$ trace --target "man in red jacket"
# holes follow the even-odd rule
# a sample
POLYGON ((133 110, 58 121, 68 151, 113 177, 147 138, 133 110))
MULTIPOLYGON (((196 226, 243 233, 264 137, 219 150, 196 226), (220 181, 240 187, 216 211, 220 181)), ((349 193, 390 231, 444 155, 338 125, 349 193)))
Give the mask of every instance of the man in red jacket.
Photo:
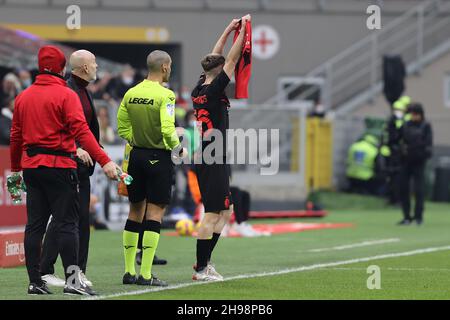
POLYGON ((75 159, 76 150, 75 139, 80 142, 83 148, 102 166, 105 173, 110 179, 117 179, 117 167, 99 146, 87 125, 77 93, 67 87, 64 77, 66 60, 64 54, 59 48, 52 46, 45 46, 40 49, 38 55, 39 73, 34 84, 24 91, 16 98, 10 140, 11 169, 18 175, 23 169, 23 176, 27 189, 27 222, 24 239, 26 263, 30 284, 28 288, 28 294, 51 294, 40 274, 40 258, 42 241, 50 215, 55 219, 58 247, 62 260, 66 276, 65 294, 74 294, 91 295, 95 294, 90 287, 80 280, 78 262, 78 222, 79 210, 77 166, 75 159))

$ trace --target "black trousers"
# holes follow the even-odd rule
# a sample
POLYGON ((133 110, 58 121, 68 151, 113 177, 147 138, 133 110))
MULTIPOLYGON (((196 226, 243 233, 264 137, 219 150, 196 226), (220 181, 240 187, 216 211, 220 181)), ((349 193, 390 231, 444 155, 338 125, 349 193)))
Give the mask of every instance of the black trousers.
MULTIPOLYGON (((65 272, 67 271, 69 266, 78 266, 78 249, 79 245, 78 232, 79 208, 79 196, 77 190, 78 181, 76 169, 51 168, 42 167, 34 169, 25 169, 23 172, 24 178, 27 188, 27 224, 25 230, 25 236, 24 243, 25 249, 26 265, 30 281, 34 283, 41 283, 40 263, 42 240, 49 220, 50 214, 53 216, 54 232, 55 237, 54 242, 59 253, 60 252, 65 272)), ((71 274, 65 274, 66 278, 71 274)))
POLYGON ((401 181, 400 174, 402 163, 401 159, 401 155, 397 153, 393 153, 390 157, 387 158, 387 193, 388 199, 391 204, 396 204, 401 202, 401 181))
POLYGON ((424 204, 425 186, 425 164, 423 163, 421 164, 404 164, 401 170, 400 175, 401 195, 402 207, 404 219, 411 219, 410 210, 411 212, 410 193, 410 183, 412 178, 414 186, 415 202, 414 219, 419 220, 423 219, 424 204))
POLYGON ((388 185, 387 183, 388 192, 387 190, 388 199, 390 204, 396 204, 400 202, 401 198, 400 191, 401 187, 400 182, 400 172, 393 172, 389 174, 388 185))
MULTIPOLYGON (((79 228, 79 242, 78 265, 83 272, 86 273, 89 249, 90 231, 89 210, 91 189, 88 168, 80 165, 77 171, 79 182, 79 201, 80 207, 78 224, 79 228)), ((54 263, 55 265, 59 253, 56 238, 57 234, 56 229, 56 224, 52 218, 47 230, 44 241, 41 262, 41 274, 54 274, 54 263)))

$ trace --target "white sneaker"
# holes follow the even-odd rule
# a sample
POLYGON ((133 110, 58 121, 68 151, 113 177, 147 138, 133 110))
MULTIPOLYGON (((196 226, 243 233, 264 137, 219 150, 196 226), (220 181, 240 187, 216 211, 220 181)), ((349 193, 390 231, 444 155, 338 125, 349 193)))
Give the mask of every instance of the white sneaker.
POLYGON ((253 229, 252 225, 246 222, 243 222, 240 224, 235 223, 235 229, 241 236, 246 237, 251 237, 266 236, 270 236, 270 233, 268 232, 261 232, 254 229, 253 229))
POLYGON ((215 270, 215 266, 213 264, 209 263, 208 262, 207 268, 209 268, 209 272, 210 274, 215 276, 216 277, 221 281, 223 280, 223 276, 220 274, 215 270))
POLYGON ((92 283, 91 281, 87 279, 86 275, 82 272, 80 272, 80 277, 81 281, 85 283, 86 285, 90 287, 94 285, 92 283))
POLYGON ((235 225, 235 229, 241 236, 246 237, 254 237, 258 236, 257 232, 247 223, 245 222, 243 222, 239 224, 236 223, 235 225))
POLYGON ((219 275, 220 276, 215 275, 211 270, 212 270, 211 267, 207 266, 207 267, 200 271, 199 272, 195 271, 192 277, 192 280, 197 281, 223 281, 223 277, 219 275))
POLYGON ((49 286, 62 287, 66 286, 65 285, 65 281, 63 279, 59 278, 53 274, 48 274, 41 276, 41 279, 46 282, 49 286))

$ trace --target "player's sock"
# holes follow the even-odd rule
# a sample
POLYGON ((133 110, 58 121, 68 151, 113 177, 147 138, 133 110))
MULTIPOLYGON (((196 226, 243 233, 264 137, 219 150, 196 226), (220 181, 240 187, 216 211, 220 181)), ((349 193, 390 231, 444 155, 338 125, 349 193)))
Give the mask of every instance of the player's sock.
POLYGON ((210 254, 211 244, 210 246, 211 240, 212 239, 198 239, 197 242, 197 258, 196 271, 200 271, 204 269, 207 266, 208 258, 210 254))
POLYGON ((158 245, 160 235, 161 223, 157 221, 152 220, 148 220, 144 222, 144 234, 142 244, 142 256, 141 271, 140 273, 143 278, 147 280, 152 277, 151 273, 154 256, 158 245))
POLYGON ((129 273, 132 275, 136 275, 135 266, 135 261, 139 232, 141 225, 140 223, 131 220, 127 220, 123 234, 123 243, 125 263, 125 273, 129 273))
POLYGON ((213 233, 213 235, 210 241, 210 249, 207 261, 209 262, 211 260, 211 256, 214 249, 217 243, 220 236, 220 233, 213 233))

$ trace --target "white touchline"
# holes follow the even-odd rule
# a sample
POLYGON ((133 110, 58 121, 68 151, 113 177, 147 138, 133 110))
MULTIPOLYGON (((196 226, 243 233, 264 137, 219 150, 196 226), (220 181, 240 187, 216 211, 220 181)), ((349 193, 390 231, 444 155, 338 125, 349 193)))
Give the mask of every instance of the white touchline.
MULTIPOLYGON (((245 279, 286 274, 295 272, 299 272, 343 265, 370 261, 382 259, 416 255, 440 251, 450 250, 450 244, 449 246, 433 247, 403 252, 385 254, 368 257, 358 258, 340 261, 303 266, 295 268, 291 268, 277 271, 254 274, 240 275, 226 278, 222 281, 228 281, 240 279, 245 279)), ((99 300, 115 298, 125 296, 129 296, 161 291, 176 289, 198 285, 210 284, 214 282, 191 282, 187 283, 183 283, 166 287, 151 288, 107 295, 102 295, 84 298, 86 300, 99 300)))
POLYGON ((342 250, 360 247, 390 243, 397 242, 401 240, 398 238, 391 238, 389 239, 383 239, 377 240, 365 241, 358 243, 351 244, 332 247, 331 248, 327 248, 311 249, 307 251, 309 252, 313 252, 317 253, 318 252, 331 251, 338 250, 342 250))
MULTIPOLYGON (((382 269, 384 270, 395 271, 409 271, 413 272, 415 271, 434 272, 450 272, 450 268, 404 268, 390 267, 386 267, 382 269)), ((330 270, 345 271, 352 271, 367 270, 367 268, 356 268, 347 267, 349 268, 343 267, 337 267, 335 268, 329 268, 330 270)))

